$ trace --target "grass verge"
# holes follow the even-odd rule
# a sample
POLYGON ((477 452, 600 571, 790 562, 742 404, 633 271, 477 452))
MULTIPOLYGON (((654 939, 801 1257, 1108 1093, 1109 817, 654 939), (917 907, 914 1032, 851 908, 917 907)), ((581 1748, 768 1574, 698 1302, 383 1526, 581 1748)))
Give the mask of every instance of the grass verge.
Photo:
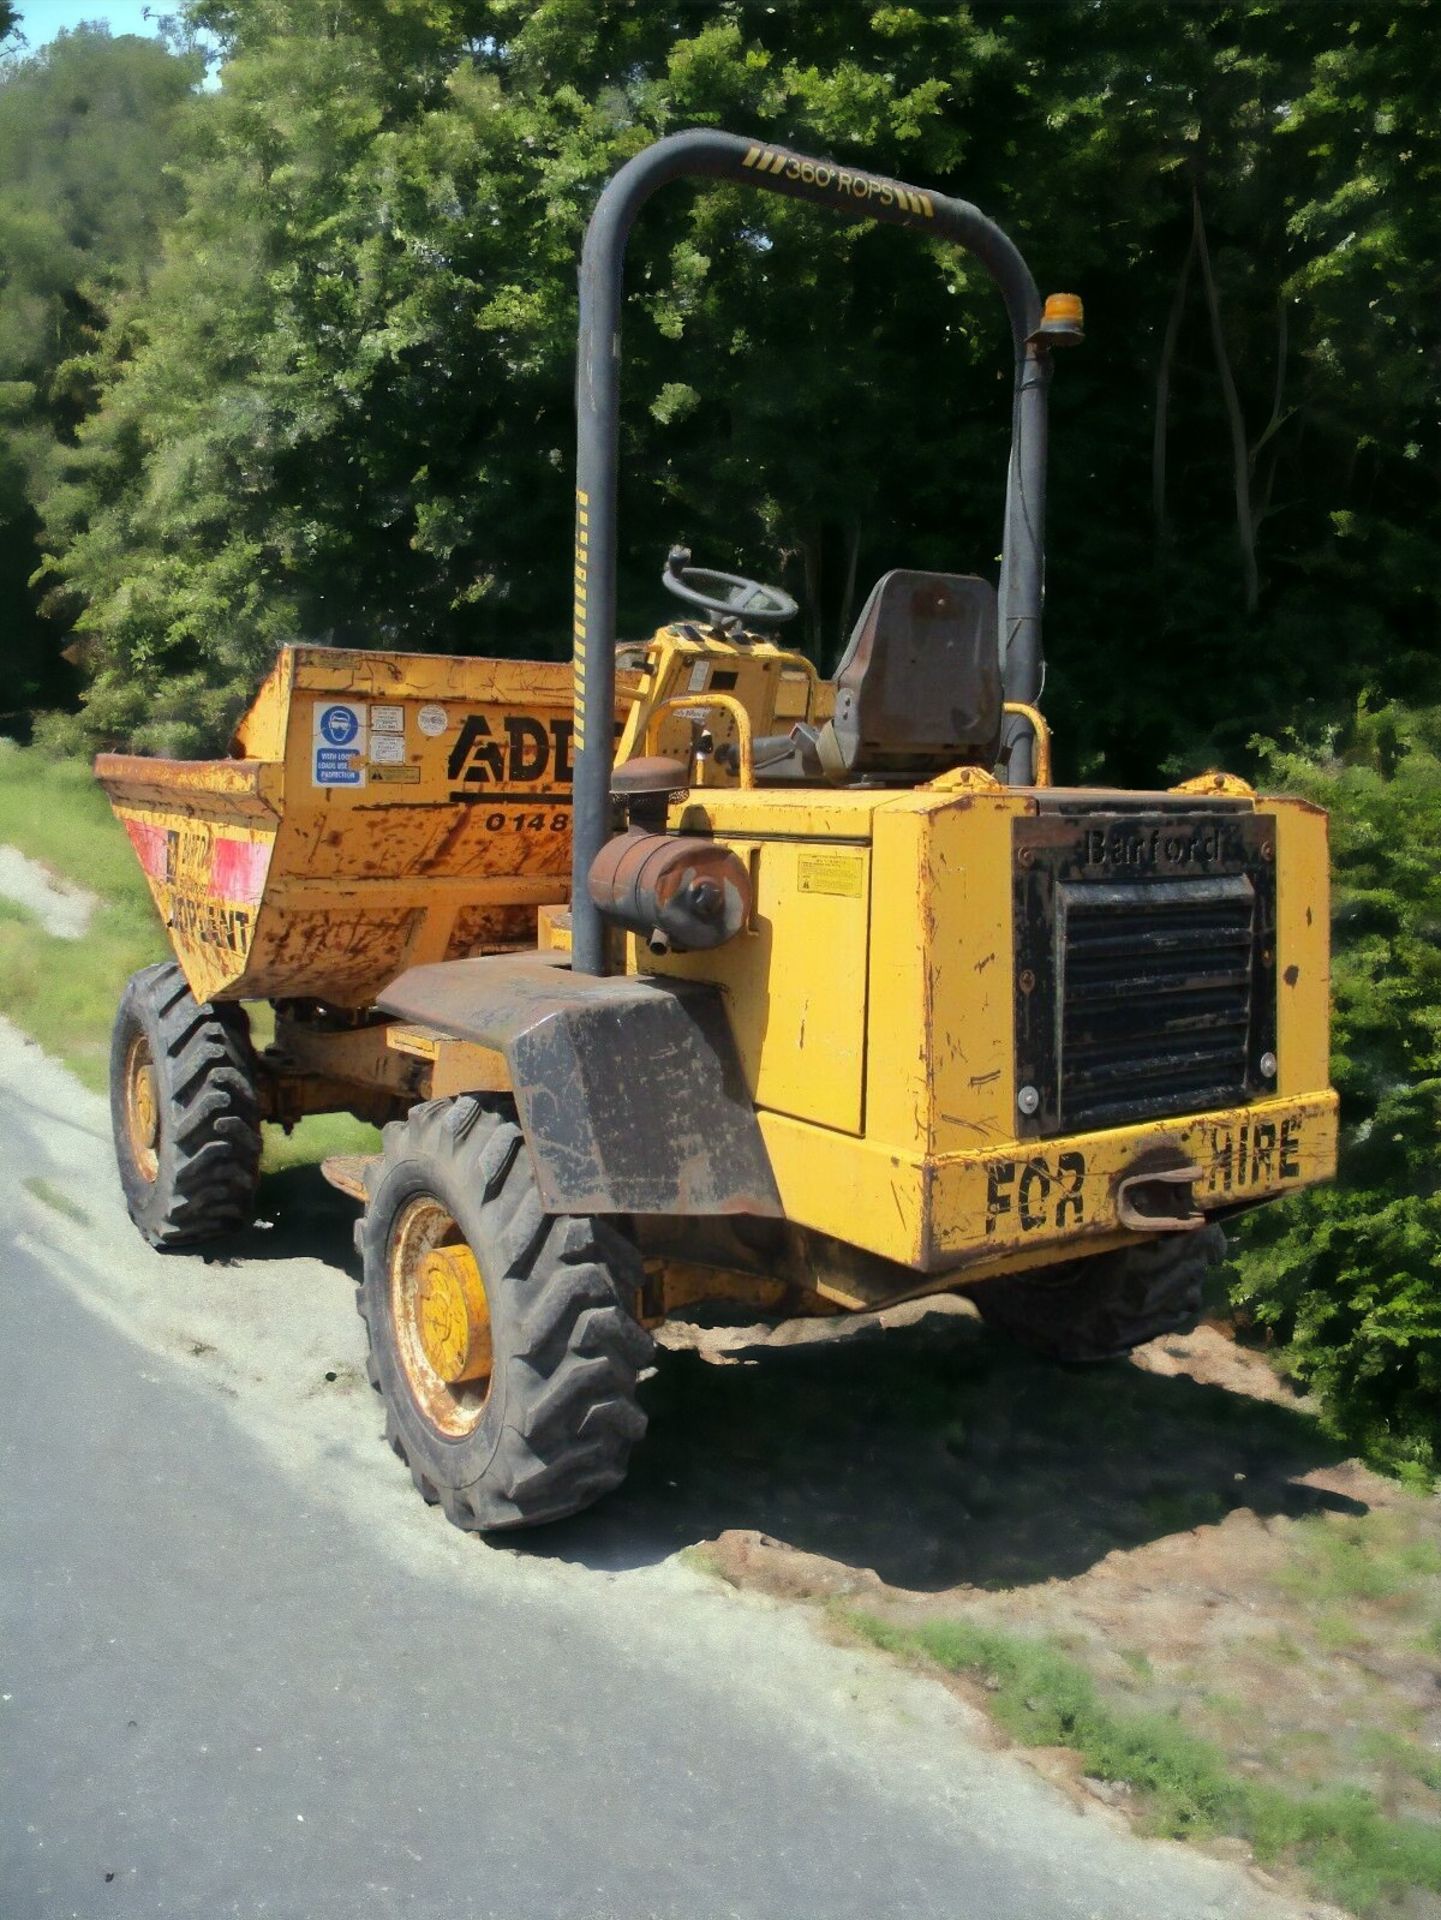
POLYGON ((1089 1776, 1127 1787, 1139 1797, 1146 1829, 1180 1840, 1232 1835, 1246 1839, 1261 1862, 1300 1865, 1327 1896, 1361 1914, 1372 1914, 1418 1890, 1441 1894, 1441 1828, 1388 1817, 1367 1790, 1351 1787, 1298 1796, 1232 1771, 1221 1751, 1168 1716, 1126 1713, 1103 1700, 1090 1674, 1056 1646, 953 1618, 905 1628, 861 1610, 845 1608, 837 1616, 858 1636, 892 1655, 983 1683, 991 1716, 1018 1745, 1066 1747, 1078 1753, 1089 1776))
MULTIPOLYGON (((98 904, 87 933, 76 941, 50 935, 32 913, 0 895, 0 1010, 94 1091, 106 1090, 111 1026, 124 981, 137 969, 172 955, 131 845, 87 766, 0 742, 0 840, 96 895, 98 904)), ((267 1173, 317 1162, 328 1154, 375 1152, 378 1132, 344 1115, 320 1115, 302 1121, 291 1134, 267 1126, 264 1165, 267 1173)))
POLYGON ((107 1082, 110 1029, 121 987, 131 971, 169 955, 169 947, 131 847, 86 767, 78 763, 52 761, 36 751, 0 748, 0 840, 97 896, 97 907, 87 932, 77 940, 63 939, 48 933, 36 917, 12 902, 0 900, 0 1010, 94 1090, 103 1090, 107 1082))
POLYGON ((266 1126, 262 1166, 265 1173, 278 1173, 294 1167, 314 1165, 333 1155, 374 1154, 380 1150, 379 1130, 344 1113, 311 1115, 297 1123, 289 1134, 276 1126, 266 1126))

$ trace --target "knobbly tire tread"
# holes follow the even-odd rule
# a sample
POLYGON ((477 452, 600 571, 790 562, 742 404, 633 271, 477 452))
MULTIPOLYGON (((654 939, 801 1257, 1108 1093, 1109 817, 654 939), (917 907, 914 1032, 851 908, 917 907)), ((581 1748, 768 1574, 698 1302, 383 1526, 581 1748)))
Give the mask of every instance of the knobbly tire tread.
POLYGON ((577 1512, 619 1485, 647 1422, 637 1394, 638 1375, 651 1359, 654 1342, 632 1315, 643 1278, 639 1255, 626 1237, 602 1219, 544 1214, 521 1129, 508 1102, 466 1096, 423 1103, 384 1129, 382 1153, 367 1173, 368 1203, 356 1236, 364 1270, 357 1302, 369 1336, 368 1376, 386 1405, 386 1438, 408 1467, 418 1491, 464 1531, 497 1531, 541 1524, 577 1512), (491 1318, 495 1360, 490 1396, 477 1428, 462 1439, 444 1436, 430 1423, 410 1392, 390 1329, 389 1238, 401 1206, 421 1191, 433 1193, 450 1211, 482 1266, 491 1318))
POLYGON ((253 1222, 262 1148, 258 1068, 244 1009, 221 1003, 196 1003, 177 963, 165 962, 140 970, 127 981, 113 1029, 110 1067, 111 1109, 116 1155, 128 1211, 144 1238, 161 1250, 188 1247, 237 1233, 253 1222), (148 1036, 161 1107, 159 1165, 156 1180, 147 1181, 132 1157, 126 1116, 124 1078, 130 1043, 138 1025, 148 1036))
POLYGON ((1093 1363, 1117 1358, 1158 1338, 1192 1330, 1201 1314, 1206 1275, 1225 1258, 1226 1240, 1222 1228, 1213 1224, 1190 1233, 1162 1236, 1138 1245, 1023 1274, 1001 1276, 978 1285, 968 1294, 987 1324, 1037 1353, 1059 1362, 1093 1363))

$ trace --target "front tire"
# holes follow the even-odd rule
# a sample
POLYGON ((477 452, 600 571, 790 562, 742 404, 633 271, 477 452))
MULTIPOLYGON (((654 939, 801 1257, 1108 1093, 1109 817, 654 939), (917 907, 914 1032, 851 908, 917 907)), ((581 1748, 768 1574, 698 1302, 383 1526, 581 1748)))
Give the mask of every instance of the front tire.
POLYGON ((537 1525, 579 1511, 619 1484, 647 1423, 637 1398, 638 1373, 652 1354, 652 1341, 632 1316, 642 1278, 639 1254, 618 1231, 600 1219, 545 1214, 521 1130, 508 1105, 467 1097, 427 1102, 384 1130, 383 1152, 367 1176, 368 1205, 356 1235, 364 1266, 359 1305, 370 1338, 370 1379, 386 1403, 387 1437, 423 1495, 463 1529, 489 1531, 537 1525))
POLYGON ((1205 1277, 1225 1258, 1226 1240, 1222 1228, 1213 1224, 1185 1234, 1158 1237, 1145 1243, 1017 1275, 1004 1275, 979 1284, 968 1294, 985 1322, 1035 1352, 1059 1362, 1097 1362, 1117 1358, 1157 1338, 1192 1330, 1201 1314, 1205 1277))
POLYGON ((126 984, 113 1028, 110 1064, 111 1116, 117 1163, 128 1212, 145 1239, 160 1250, 191 1246, 237 1232, 253 1221, 261 1152, 258 1071, 245 1013, 239 1006, 195 1002, 179 966, 172 962, 141 969, 126 984))

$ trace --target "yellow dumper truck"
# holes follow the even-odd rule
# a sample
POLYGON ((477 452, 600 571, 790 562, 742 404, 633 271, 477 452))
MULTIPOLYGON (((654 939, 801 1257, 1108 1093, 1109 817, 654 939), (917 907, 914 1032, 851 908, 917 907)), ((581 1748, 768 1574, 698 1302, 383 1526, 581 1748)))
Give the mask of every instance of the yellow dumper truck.
POLYGON ((1192 1320, 1227 1218, 1334 1171, 1337 1102, 1328 1087, 1328 908, 1325 816, 1219 773, 1153 793, 1055 787, 1039 697, 1047 392, 1055 353, 1081 338, 1080 301, 1040 295, 1014 244, 967 202, 708 129, 669 137, 628 162, 600 197, 582 255, 572 664, 561 665, 299 647, 284 650, 222 761, 186 764, 106 754, 96 767, 142 863, 177 958, 131 979, 114 1028, 112 1099, 117 1156, 132 1218, 155 1246, 189 1246, 244 1227, 256 1203, 261 1123, 339 1109, 383 1124, 383 1151, 325 1168, 360 1203, 361 1305, 390 1438, 422 1493, 467 1529, 522 1527, 573 1512, 618 1484, 645 1423, 636 1383, 665 1315, 716 1297, 777 1314, 837 1313, 963 1290, 991 1322, 1057 1358, 1107 1358, 1192 1320), (727 179, 945 238, 981 259, 1005 300, 1015 346, 1014 425, 1000 579, 894 569, 877 580, 831 680, 778 637, 796 606, 781 590, 667 556, 663 579, 681 611, 646 642, 616 648, 614 603, 621 266, 629 226, 658 185, 685 175, 727 179), (256 1049, 245 1002, 274 1007, 274 1041, 256 1049))

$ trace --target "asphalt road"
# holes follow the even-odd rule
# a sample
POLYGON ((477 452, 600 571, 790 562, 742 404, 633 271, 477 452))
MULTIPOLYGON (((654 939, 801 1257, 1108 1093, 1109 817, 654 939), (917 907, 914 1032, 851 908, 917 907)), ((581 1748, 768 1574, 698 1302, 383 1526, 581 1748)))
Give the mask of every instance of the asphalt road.
MULTIPOLYGON (((346 1271, 296 1248, 295 1229, 256 1233, 232 1262, 151 1254, 123 1217, 102 1103, 0 1024, 0 1920, 246 1916, 543 1920, 893 1917, 1234 1920, 1296 1914, 1229 1865, 1129 1835, 1103 1813, 1084 1815, 1011 1756, 988 1747, 978 1722, 940 1688, 867 1651, 831 1646, 806 1614, 735 1593, 674 1559, 627 1570, 464 1538, 420 1502, 380 1438, 346 1271)), ((343 1227, 322 1219, 335 1260, 347 1255, 343 1227)))

